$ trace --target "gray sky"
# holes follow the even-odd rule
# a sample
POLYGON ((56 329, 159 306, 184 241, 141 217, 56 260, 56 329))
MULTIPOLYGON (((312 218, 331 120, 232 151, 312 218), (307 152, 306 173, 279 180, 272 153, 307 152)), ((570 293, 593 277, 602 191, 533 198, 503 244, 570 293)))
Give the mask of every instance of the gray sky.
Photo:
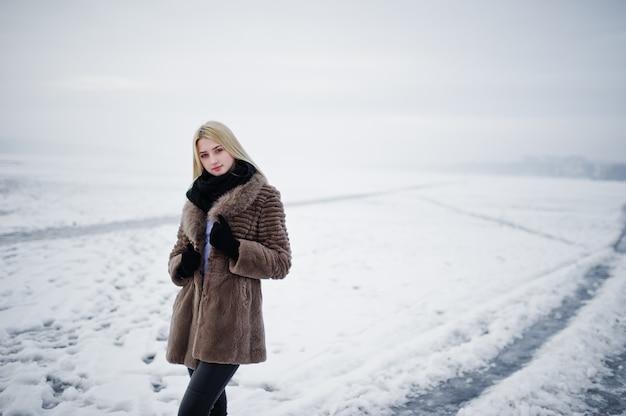
POLYGON ((252 1, 0 0, 0 152, 27 146, 43 152, 77 147, 95 152, 137 153, 156 158, 188 161, 191 135, 201 123, 215 118, 228 124, 260 165, 286 159, 295 163, 435 164, 485 160, 513 160, 528 155, 581 155, 597 161, 626 161, 626 2, 620 0, 488 1, 252 1))

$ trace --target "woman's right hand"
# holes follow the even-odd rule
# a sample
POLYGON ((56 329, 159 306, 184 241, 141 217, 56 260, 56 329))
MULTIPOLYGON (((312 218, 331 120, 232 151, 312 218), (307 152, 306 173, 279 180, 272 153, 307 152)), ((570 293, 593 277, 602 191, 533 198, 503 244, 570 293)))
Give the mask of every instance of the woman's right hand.
POLYGON ((186 251, 182 253, 181 264, 178 271, 179 276, 185 278, 193 275, 196 270, 200 264, 201 259, 201 255, 196 251, 191 243, 188 243, 186 251))

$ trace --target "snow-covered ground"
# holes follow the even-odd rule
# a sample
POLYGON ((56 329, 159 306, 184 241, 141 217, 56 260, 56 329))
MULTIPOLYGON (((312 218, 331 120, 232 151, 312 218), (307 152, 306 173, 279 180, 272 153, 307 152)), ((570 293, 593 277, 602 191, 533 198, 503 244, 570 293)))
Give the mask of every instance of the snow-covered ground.
MULTIPOLYGON (((264 282, 264 305, 269 355, 267 363, 241 367, 227 390, 231 415, 546 415, 625 414, 624 382, 626 347, 626 244, 616 245, 625 227, 626 183, 565 179, 449 175, 408 172, 335 171, 325 172, 265 170, 283 195, 293 252, 293 270, 285 280, 264 282)), ((168 253, 174 242, 190 169, 147 169, 122 163, 4 157, 0 159, 0 415, 173 415, 189 379, 184 368, 166 363, 164 355, 171 308, 177 289, 166 274, 168 253)))

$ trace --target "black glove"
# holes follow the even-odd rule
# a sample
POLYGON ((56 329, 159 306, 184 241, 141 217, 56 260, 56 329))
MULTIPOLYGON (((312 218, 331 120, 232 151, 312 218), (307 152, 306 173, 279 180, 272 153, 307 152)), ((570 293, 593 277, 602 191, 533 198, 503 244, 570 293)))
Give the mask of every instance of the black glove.
POLYGON ((238 240, 234 238, 230 227, 226 220, 222 215, 218 215, 219 222, 214 223, 210 235, 210 244, 214 247, 223 252, 235 260, 237 260, 239 256, 239 246, 240 244, 238 240))
POLYGON ((182 253, 181 264, 178 270, 179 276, 185 278, 193 275, 193 274, 200 264, 201 259, 201 255, 196 251, 191 243, 188 243, 186 251, 182 253))

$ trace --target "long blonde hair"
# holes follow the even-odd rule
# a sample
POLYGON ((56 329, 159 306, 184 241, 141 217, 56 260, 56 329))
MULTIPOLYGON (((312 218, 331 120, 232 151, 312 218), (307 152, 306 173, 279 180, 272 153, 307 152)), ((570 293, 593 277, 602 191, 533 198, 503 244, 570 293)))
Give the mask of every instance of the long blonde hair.
POLYGON ((197 149, 197 142, 201 139, 209 139, 214 141, 220 145, 233 157, 238 160, 246 161, 255 167, 256 171, 262 175, 264 175, 248 154, 230 129, 222 123, 215 121, 209 121, 201 126, 194 134, 192 146, 193 148, 193 178, 194 180, 202 174, 203 168, 197 149))

